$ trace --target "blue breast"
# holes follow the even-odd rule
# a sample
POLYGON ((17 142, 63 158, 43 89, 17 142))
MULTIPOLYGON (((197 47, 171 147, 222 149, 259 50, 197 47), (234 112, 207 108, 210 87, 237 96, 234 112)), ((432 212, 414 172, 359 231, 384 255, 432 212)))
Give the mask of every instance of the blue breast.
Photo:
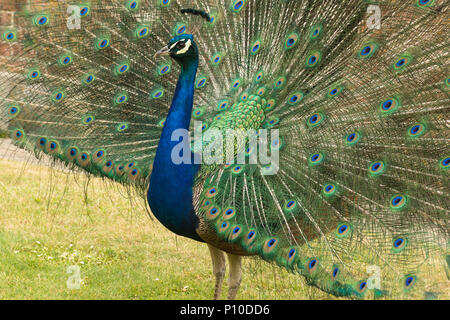
MULTIPOLYGON (((181 141, 172 141, 172 134, 177 130, 181 129, 188 130, 192 113, 195 76, 198 65, 198 61, 194 61, 186 67, 183 67, 174 95, 171 107, 162 132, 153 167, 147 198, 151 209, 156 218, 165 226, 174 233, 199 241, 203 241, 195 231, 198 226, 199 220, 192 205, 194 179, 199 166, 194 164, 175 164, 172 160, 172 151, 181 141)), ((189 141, 185 139, 181 142, 185 144, 183 149, 190 152, 189 141)))

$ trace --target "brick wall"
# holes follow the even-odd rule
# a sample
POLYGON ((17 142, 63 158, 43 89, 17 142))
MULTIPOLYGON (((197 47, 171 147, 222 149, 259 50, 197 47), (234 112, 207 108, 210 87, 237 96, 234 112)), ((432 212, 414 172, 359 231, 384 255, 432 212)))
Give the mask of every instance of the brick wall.
POLYGON ((0 26, 10 26, 14 24, 14 12, 24 7, 24 5, 27 5, 29 1, 27 0, 0 0, 0 26))
MULTIPOLYGON (((14 26, 16 22, 15 17, 15 11, 22 9, 26 5, 27 5, 30 0, 0 0, 0 30, 10 27, 14 26)), ((8 56, 12 54, 9 44, 0 42, 0 56, 8 56)))

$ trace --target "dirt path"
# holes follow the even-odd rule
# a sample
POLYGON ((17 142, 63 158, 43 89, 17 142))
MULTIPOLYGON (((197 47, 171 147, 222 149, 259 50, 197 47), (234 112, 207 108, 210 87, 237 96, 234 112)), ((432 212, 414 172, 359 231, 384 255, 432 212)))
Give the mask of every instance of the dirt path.
POLYGON ((38 160, 33 154, 22 149, 18 148, 12 144, 10 139, 0 139, 0 159, 23 162, 25 163, 32 164, 45 165, 49 165, 49 160, 44 157, 42 160, 38 160))

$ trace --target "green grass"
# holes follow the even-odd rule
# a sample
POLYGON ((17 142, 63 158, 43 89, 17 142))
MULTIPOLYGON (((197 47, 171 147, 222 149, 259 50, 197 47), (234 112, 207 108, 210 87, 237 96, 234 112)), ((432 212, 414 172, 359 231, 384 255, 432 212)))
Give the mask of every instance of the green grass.
MULTIPOLYGON (((174 235, 148 216, 141 203, 131 203, 124 189, 106 183, 99 179, 91 179, 85 196, 86 177, 64 173, 37 166, 27 166, 25 171, 24 164, 1 160, 0 185, 0 206, 2 210, 0 218, 0 299, 212 299, 214 282, 209 253, 205 245, 174 235), (66 273, 70 265, 79 265, 81 273, 81 289, 68 289, 66 283, 71 274, 66 273)), ((303 279, 262 263, 257 273, 249 271, 255 263, 246 258, 244 265, 244 275, 238 299, 324 299, 332 298, 316 289, 305 285, 303 279)), ((225 284, 223 297, 227 296, 225 284)))
POLYGON ((8 132, 2 129, 0 129, 0 139, 3 138, 8 138, 9 136, 8 132))
MULTIPOLYGON (((23 163, 0 160, 0 196, 0 299, 212 299, 214 281, 209 253, 206 245, 174 235, 155 220, 151 220, 143 207, 143 202, 131 202, 125 189, 114 184, 80 175, 70 174, 40 166, 28 165, 25 169, 23 163), (81 284, 80 289, 68 289, 67 281, 71 275, 67 273, 68 267, 75 265, 80 268, 81 284)), ((246 258, 244 262, 243 280, 237 299, 337 299, 305 284, 303 278, 262 262, 246 258)), ((434 280, 429 282, 431 288, 442 286, 443 270, 441 264, 429 272, 434 280)), ((448 292, 448 288, 442 287, 440 292, 448 292)), ((227 287, 225 282, 223 297, 225 297, 227 287)), ((415 299, 424 297, 422 292, 415 299)))

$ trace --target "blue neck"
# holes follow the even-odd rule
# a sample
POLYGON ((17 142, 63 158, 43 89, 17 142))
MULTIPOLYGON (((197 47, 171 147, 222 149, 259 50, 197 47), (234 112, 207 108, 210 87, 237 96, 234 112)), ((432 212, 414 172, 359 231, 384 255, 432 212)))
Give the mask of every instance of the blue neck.
MULTIPOLYGON (((172 133, 178 129, 182 129, 189 130, 189 128, 193 105, 195 79, 198 66, 198 59, 182 64, 180 75, 169 112, 163 129, 153 166, 147 198, 152 212, 155 216, 163 225, 176 234, 197 240, 202 241, 195 231, 199 221, 192 204, 193 188, 193 183, 198 166, 191 164, 185 164, 175 165, 171 159, 171 154, 174 147, 180 143, 179 141, 171 141, 172 133)), ((183 140, 188 145, 183 150, 190 150, 189 141, 183 140)))

